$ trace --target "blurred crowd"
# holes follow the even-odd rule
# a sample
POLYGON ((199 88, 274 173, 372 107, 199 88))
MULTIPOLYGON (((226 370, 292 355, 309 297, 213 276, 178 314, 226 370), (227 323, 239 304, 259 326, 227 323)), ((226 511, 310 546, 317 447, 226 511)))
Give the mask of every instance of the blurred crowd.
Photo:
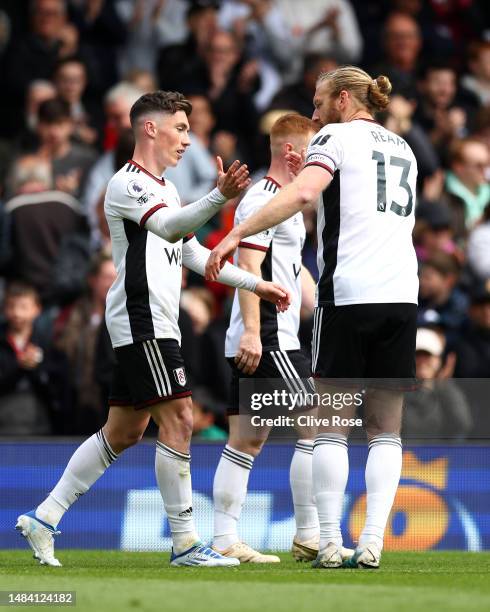
MULTIPOLYGON (((104 321, 105 296, 115 276, 103 206, 106 183, 133 153, 128 111, 140 94, 157 89, 182 91, 192 102, 191 146, 177 168, 168 169, 166 176, 176 184, 184 205, 210 191, 216 180, 215 156, 219 154, 227 165, 237 158, 246 162, 256 177, 262 177, 268 163, 268 132, 276 117, 293 110, 310 117, 316 80, 319 73, 349 62, 364 67, 374 76, 385 73, 394 85, 391 103, 378 121, 407 140, 418 160, 419 175, 414 239, 420 264, 419 334, 417 340, 417 374, 427 382, 411 398, 412 407, 405 418, 407 431, 464 438, 479 432, 488 411, 481 393, 464 392, 451 378, 490 378, 490 3, 484 0, 36 0, 3 0, 0 11, 0 305, 0 435, 86 434, 104 423, 113 356, 104 321)), ((183 335, 182 348, 195 393, 195 433, 210 438, 223 438, 230 375, 222 353, 232 296, 229 289, 185 272, 180 319, 183 335)), ((234 201, 197 234, 201 242, 211 249, 233 225, 234 201)), ((305 212, 307 231, 304 262, 316 278, 315 210, 305 212)), ((311 336, 311 310, 303 309, 300 336, 307 351, 311 336)))

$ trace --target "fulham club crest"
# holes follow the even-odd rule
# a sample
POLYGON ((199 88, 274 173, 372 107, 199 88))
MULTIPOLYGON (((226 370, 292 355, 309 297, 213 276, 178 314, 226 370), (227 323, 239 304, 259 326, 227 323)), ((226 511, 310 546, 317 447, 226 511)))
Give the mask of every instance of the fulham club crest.
POLYGON ((187 381, 186 376, 185 369, 182 367, 173 370, 174 377, 177 383, 181 386, 185 386, 187 381))

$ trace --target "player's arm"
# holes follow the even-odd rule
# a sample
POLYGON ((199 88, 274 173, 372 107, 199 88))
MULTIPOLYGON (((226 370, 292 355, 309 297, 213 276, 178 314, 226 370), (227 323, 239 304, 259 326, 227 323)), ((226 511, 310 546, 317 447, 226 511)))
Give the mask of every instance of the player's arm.
POLYGON ((198 201, 176 209, 169 209, 163 205, 156 211, 145 219, 143 225, 146 229, 156 234, 169 242, 176 242, 185 236, 197 230, 219 211, 226 201, 236 197, 249 186, 250 182, 248 168, 237 160, 232 164, 226 173, 224 172, 221 158, 217 156, 218 179, 216 188, 198 201))
POLYGON ((206 267, 206 279, 216 280, 222 263, 234 252, 240 241, 247 237, 261 232, 279 224, 292 216, 309 204, 314 204, 325 189, 329 186, 332 179, 332 172, 327 168, 317 165, 306 166, 299 174, 293 182, 286 186, 263 207, 257 212, 235 227, 218 245, 213 251, 206 267))
MULTIPOLYGON (((244 325, 244 332, 240 339, 238 350, 235 360, 236 366, 246 374, 253 374, 258 366, 262 355, 262 347, 260 335, 260 298, 252 293, 238 289, 238 296, 242 318, 244 325)), ((265 257, 265 250, 259 250, 256 248, 239 247, 238 252, 238 266, 242 269, 257 276, 261 276, 261 265, 265 257)))
POLYGON ((304 313, 311 315, 314 311, 316 284, 309 270, 302 264, 301 271, 301 283, 302 295, 301 308, 304 313))
MULTIPOLYGON (((217 277, 217 281, 227 285, 254 293, 261 298, 276 304, 277 308, 280 312, 287 310, 290 303, 290 294, 278 284, 271 282, 263 281, 260 277, 226 262, 217 277)), ((203 276, 205 271, 205 266, 211 252, 197 241, 194 236, 184 243, 182 253, 184 266, 203 276)))

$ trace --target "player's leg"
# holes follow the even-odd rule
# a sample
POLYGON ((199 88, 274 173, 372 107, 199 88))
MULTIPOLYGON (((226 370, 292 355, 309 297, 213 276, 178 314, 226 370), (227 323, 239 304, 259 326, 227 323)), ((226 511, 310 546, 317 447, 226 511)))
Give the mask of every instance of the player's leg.
POLYGON ((111 387, 110 408, 107 421, 103 428, 84 442, 73 454, 61 478, 46 499, 34 510, 19 517, 16 527, 26 538, 34 552, 34 556, 43 563, 51 565, 60 565, 54 556, 54 545, 53 536, 58 533, 56 529, 61 517, 78 498, 85 493, 115 460, 122 451, 138 441, 146 429, 150 414, 146 411, 136 412, 132 406, 133 400, 130 381, 138 378, 138 373, 131 370, 132 378, 125 371, 126 361, 131 360, 134 352, 133 347, 124 347, 116 350, 117 363, 114 369, 111 387))
POLYGON ((152 417, 158 427, 158 439, 156 445, 155 466, 156 478, 162 497, 172 535, 173 547, 171 558, 171 565, 214 566, 228 566, 240 564, 236 559, 225 558, 201 543, 194 524, 192 501, 192 487, 190 465, 190 446, 193 424, 191 391, 186 377, 185 368, 178 344, 175 340, 153 340, 147 348, 156 382, 158 398, 149 399, 145 402, 151 412, 152 417))
POLYGON ((229 439, 223 451, 215 473, 213 485, 214 515, 214 527, 213 548, 226 556, 233 556, 239 558, 241 563, 245 562, 260 563, 279 562, 279 557, 272 555, 265 555, 253 549, 241 540, 238 533, 238 524, 247 493, 249 476, 255 459, 260 452, 268 436, 270 428, 250 428, 247 415, 229 414, 229 439))
POLYGON ((350 419, 355 416, 356 407, 350 402, 342 403, 343 394, 358 392, 355 379, 362 378, 365 359, 360 335, 352 318, 350 307, 325 307, 316 308, 314 322, 312 354, 312 368, 316 377, 315 384, 321 399, 319 407, 319 418, 328 420, 329 425, 320 425, 314 442, 313 459, 313 490, 320 523, 320 540, 318 557, 314 563, 315 567, 328 568, 337 568, 352 552, 343 548, 343 540, 341 530, 341 522, 345 491, 349 472, 348 451, 349 427, 335 421, 338 417, 350 419))
POLYGON ((386 389, 372 389, 366 395, 366 429, 368 438, 369 452, 365 472, 367 498, 366 519, 355 553, 349 564, 355 567, 375 568, 379 567, 385 529, 397 490, 402 468, 402 445, 400 435, 402 415, 403 396, 402 392, 386 389))
POLYGON ((80 445, 70 459, 62 476, 48 496, 35 510, 18 517, 17 528, 26 538, 34 552, 35 557, 43 564, 58 566, 59 562, 54 556, 54 545, 53 536, 57 534, 57 526, 65 512, 102 476, 105 471, 117 458, 121 452, 138 442, 146 429, 150 416, 147 411, 137 412, 131 407, 112 406, 109 411, 108 419, 103 428, 80 445))
MULTIPOLYGON (((310 561, 317 557, 319 544, 319 528, 318 515, 313 493, 312 473, 313 445, 317 429, 310 419, 317 417, 318 413, 317 406, 313 403, 313 408, 307 410, 302 406, 293 411, 294 416, 302 418, 296 421, 295 427, 298 437, 291 462, 289 476, 295 517, 296 531, 293 540, 291 552, 297 561, 310 561)), ((284 352, 282 356, 282 362, 295 377, 288 382, 299 387, 299 391, 307 396, 314 402, 316 392, 311 375, 311 362, 300 350, 284 352)))
POLYGON ((410 388, 415 381, 416 306, 412 304, 390 304, 386 305, 373 305, 375 314, 380 321, 378 330, 374 337, 370 361, 368 365, 368 378, 377 380, 366 393, 365 412, 365 424, 369 446, 369 452, 365 474, 367 498, 366 520, 355 554, 350 562, 351 566, 374 568, 379 566, 385 529, 397 490, 402 468, 402 445, 400 435, 404 394, 402 389, 410 388))

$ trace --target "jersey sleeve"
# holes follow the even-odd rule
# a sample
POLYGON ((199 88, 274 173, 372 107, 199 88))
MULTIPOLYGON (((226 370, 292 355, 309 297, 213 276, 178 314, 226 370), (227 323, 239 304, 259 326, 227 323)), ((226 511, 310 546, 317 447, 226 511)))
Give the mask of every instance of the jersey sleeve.
MULTIPOLYGON (((256 194, 248 194, 241 202, 237 210, 236 219, 238 223, 244 221, 262 208, 271 198, 271 193, 262 191, 256 194)), ((245 238, 237 245, 241 248, 248 248, 265 252, 269 249, 273 237, 277 227, 272 227, 256 234, 245 238)))
POLYGON ((118 177, 110 182, 107 190, 105 202, 105 211, 107 215, 115 215, 134 222, 143 228, 150 217, 159 210, 167 207, 167 203, 150 191, 150 187, 144 179, 137 179, 122 177, 118 177))
POLYGON ((333 175, 335 171, 342 166, 344 156, 344 152, 342 144, 338 136, 334 133, 322 130, 314 136, 308 147, 305 162, 305 167, 317 166, 324 169, 333 175))

